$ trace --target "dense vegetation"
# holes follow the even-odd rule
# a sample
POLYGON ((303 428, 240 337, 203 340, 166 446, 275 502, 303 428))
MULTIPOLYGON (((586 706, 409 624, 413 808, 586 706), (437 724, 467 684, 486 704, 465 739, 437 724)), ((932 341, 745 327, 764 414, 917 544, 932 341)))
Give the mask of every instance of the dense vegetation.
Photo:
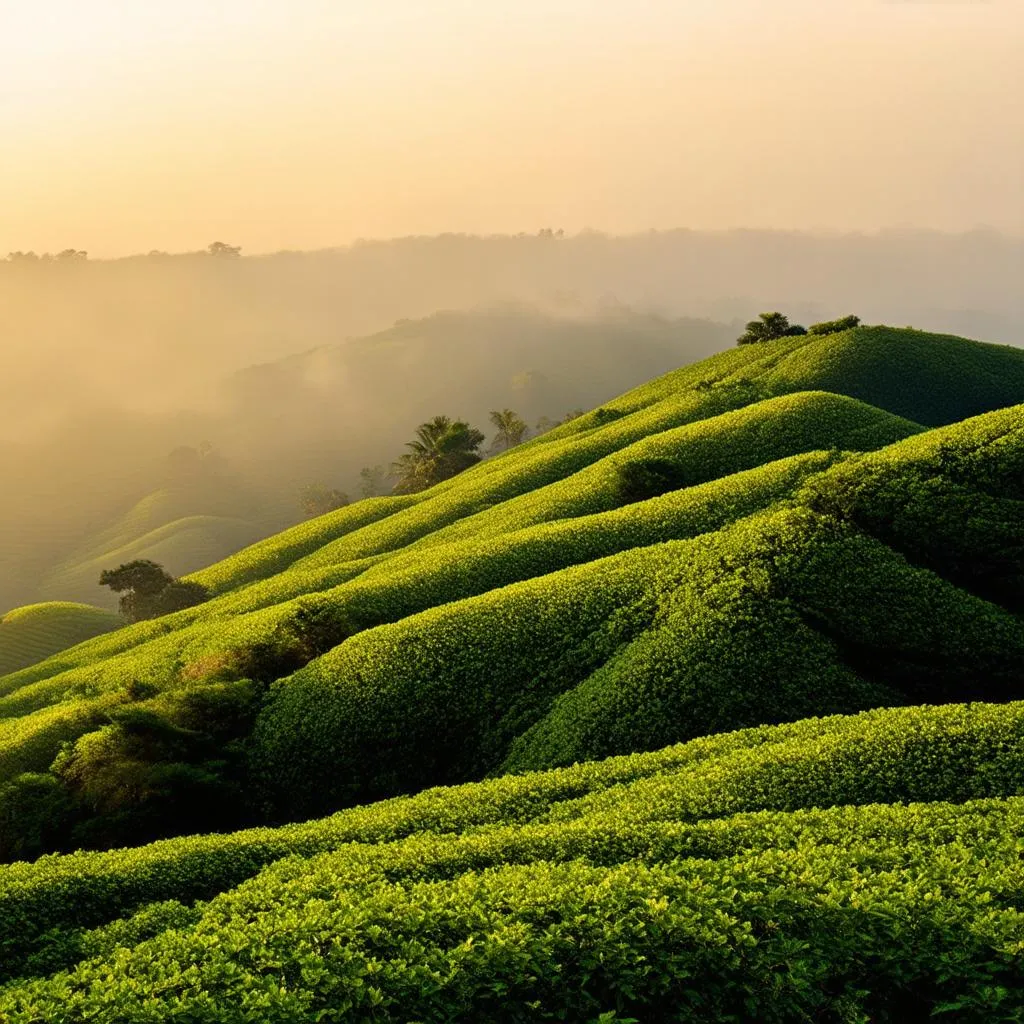
POLYGON ((176 579, 159 564, 147 559, 137 559, 112 569, 102 570, 98 583, 119 594, 119 609, 124 619, 129 622, 136 622, 165 615, 204 602, 210 595, 203 585, 196 582, 176 579))
POLYGON ((650 753, 442 790, 356 809, 301 826, 167 841, 136 850, 46 858, 0 872, 0 913, 7 985, 0 993, 0 1011, 11 1021, 313 1021, 325 1019, 652 1020, 909 1020, 940 1010, 964 1021, 1012 1020, 1021 1012, 1020 830, 1024 822, 1024 708, 1013 704, 913 708, 732 733, 650 753))
POLYGON ((1024 361, 1020 351, 912 331, 843 326, 742 346, 670 374, 418 492, 357 501, 259 543, 189 578, 213 596, 204 604, 129 626, 0 679, 0 851, 8 860, 81 847, 134 846, 160 836, 304 820, 349 807, 322 821, 172 839, 128 851, 76 853, 0 868, 0 939, 8 986, 0 992, 0 1020, 508 1020, 911 1020, 942 1012, 959 1021, 1020 1018, 1020 833, 1024 804, 1024 361))

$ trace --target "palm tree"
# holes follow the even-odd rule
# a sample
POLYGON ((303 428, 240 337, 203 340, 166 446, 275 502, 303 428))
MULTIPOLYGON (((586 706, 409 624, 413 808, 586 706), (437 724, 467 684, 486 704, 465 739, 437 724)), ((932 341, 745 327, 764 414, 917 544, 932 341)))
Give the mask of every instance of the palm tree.
POLYGON ((457 474, 480 460, 478 449, 485 439, 483 434, 463 421, 453 421, 443 414, 423 424, 416 431, 416 439, 405 446, 410 450, 393 464, 392 471, 398 481, 394 489, 395 493, 412 493, 426 488, 457 474))
POLYGON ((528 427, 525 421, 515 412, 509 409, 499 410, 490 412, 490 420, 495 427, 497 432, 491 443, 491 451, 504 451, 523 442, 528 434, 528 427))
POLYGON ((759 319, 751 321, 746 324, 745 333, 737 339, 737 345, 743 345, 773 340, 781 337, 803 335, 807 333, 806 329, 799 325, 791 325, 787 317, 779 312, 766 312, 759 314, 759 319))

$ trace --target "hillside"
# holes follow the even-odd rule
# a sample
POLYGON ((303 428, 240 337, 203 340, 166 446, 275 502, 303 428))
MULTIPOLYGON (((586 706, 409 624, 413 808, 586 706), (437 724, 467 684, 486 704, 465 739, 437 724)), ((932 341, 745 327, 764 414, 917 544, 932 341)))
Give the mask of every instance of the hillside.
POLYGON ((651 753, 426 792, 298 826, 166 841, 135 850, 53 857, 0 870, 0 915, 5 986, 0 992, 0 1012, 9 1022, 156 1021, 479 1020, 866 1020, 898 1023, 942 1010, 967 1023, 1017 1019, 1024 1009, 1019 838, 1024 819, 1024 704, 885 710, 720 735, 651 753))
POLYGON ((657 379, 425 492, 360 501, 259 542, 192 575, 214 592, 208 603, 100 636, 0 678, 0 854, 29 860, 46 851, 129 846, 129 850, 58 855, 0 868, 0 943, 7 986, 0 990, 0 1019, 27 1021, 420 1020, 906 1020, 941 1011, 966 1021, 1013 1020, 1024 1014, 1019 839, 1024 803, 1024 351, 913 331, 865 327, 735 348, 657 379))
MULTIPOLYGON (((51 569, 39 583, 39 593, 44 597, 63 595, 75 598, 86 597, 114 608, 117 596, 99 587, 98 581, 101 571, 135 559, 148 559, 163 565, 175 576, 184 575, 229 555, 258 539, 261 532, 259 517, 251 520, 237 516, 202 514, 176 514, 188 508, 202 509, 210 506, 199 496, 182 496, 170 501, 166 489, 146 496, 109 528, 92 538, 51 569)), ((244 499, 239 498, 238 511, 245 511, 244 499)))
POLYGON ((423 493, 362 501, 270 538, 193 575, 217 595, 206 605, 122 630, 0 679, 0 776, 46 771, 64 742, 75 742, 51 777, 74 804, 68 841, 102 845, 216 822, 296 818, 427 786, 647 749, 721 730, 891 704, 1007 697, 1024 672, 1024 632, 1019 618, 1021 409, 999 407, 1024 397, 1024 351, 888 328, 860 328, 837 336, 792 338, 733 350, 678 370, 423 493), (179 773, 156 787, 151 774, 164 765, 179 773))
POLYGON ((13 609, 0 618, 0 675, 5 675, 41 661, 60 651, 96 636, 119 628, 123 623, 117 615, 89 605, 66 602, 49 602, 13 609))

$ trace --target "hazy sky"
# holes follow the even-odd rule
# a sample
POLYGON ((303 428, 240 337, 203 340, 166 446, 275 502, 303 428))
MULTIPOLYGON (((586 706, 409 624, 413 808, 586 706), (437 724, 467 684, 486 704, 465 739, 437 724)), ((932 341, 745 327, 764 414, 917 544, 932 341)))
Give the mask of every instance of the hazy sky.
POLYGON ((80 247, 97 256, 200 248, 215 238, 243 245, 247 252, 327 246, 365 237, 442 232, 532 232, 543 226, 624 232, 658 228, 780 227, 871 230, 886 226, 1024 228, 1024 0, 262 0, 0 0, 0 250, 80 247))

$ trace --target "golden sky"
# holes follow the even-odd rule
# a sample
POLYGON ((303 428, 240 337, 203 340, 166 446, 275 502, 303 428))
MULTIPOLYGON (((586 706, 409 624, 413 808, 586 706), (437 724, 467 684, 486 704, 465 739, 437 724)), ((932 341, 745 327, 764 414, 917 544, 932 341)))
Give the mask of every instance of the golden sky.
POLYGON ((955 230, 987 225, 1019 233, 1024 223, 1024 0, 316 0, 0 0, 0 250, 86 248, 95 256, 201 248, 217 237, 254 252, 339 245, 355 238, 443 232, 533 232, 544 226, 626 232, 682 226, 865 230, 908 225, 955 230))

